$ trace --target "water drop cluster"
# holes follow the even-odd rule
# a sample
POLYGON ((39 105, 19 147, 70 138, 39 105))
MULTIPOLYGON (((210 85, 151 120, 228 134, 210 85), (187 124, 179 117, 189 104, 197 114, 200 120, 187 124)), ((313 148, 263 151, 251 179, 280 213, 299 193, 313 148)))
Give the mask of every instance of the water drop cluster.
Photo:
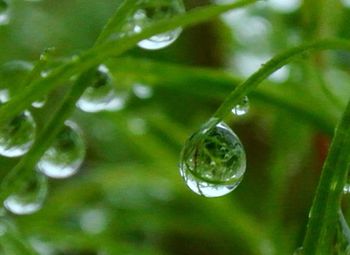
POLYGON ((186 142, 181 154, 180 165, 180 174, 189 188, 197 194, 207 197, 217 197, 222 196, 232 191, 238 186, 242 179, 246 168, 246 158, 243 146, 236 134, 223 122, 215 124, 217 120, 212 120, 207 123, 197 132, 190 137, 186 142))

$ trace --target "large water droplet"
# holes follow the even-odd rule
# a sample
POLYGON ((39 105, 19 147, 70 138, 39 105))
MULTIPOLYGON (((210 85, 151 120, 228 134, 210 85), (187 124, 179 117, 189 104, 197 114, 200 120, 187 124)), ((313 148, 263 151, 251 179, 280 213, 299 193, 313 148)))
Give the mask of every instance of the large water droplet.
POLYGON ((222 196, 232 191, 238 186, 242 179, 246 168, 246 158, 243 146, 234 132, 223 122, 213 126, 217 121, 211 120, 199 131, 190 137, 186 142, 181 154, 180 169, 181 175, 190 189, 200 195, 207 197, 217 197, 222 196))
POLYGON ((85 145, 80 130, 76 124, 68 120, 61 131, 57 136, 50 148, 45 152, 43 156, 38 163, 37 168, 44 174, 49 177, 54 178, 65 178, 69 177, 73 175, 77 172, 83 161, 85 156, 85 145))
POLYGON ((35 172, 32 176, 30 180, 26 183, 22 189, 9 196, 4 202, 4 205, 7 210, 15 214, 22 215, 27 214, 31 214, 41 209, 42 206, 47 194, 48 188, 47 180, 45 176, 39 173, 35 172))
MULTIPOLYGON (((154 22, 167 19, 177 15, 185 12, 185 8, 183 4, 182 0, 163 0, 161 1, 145 1, 141 6, 139 10, 134 14, 132 23, 133 25, 132 31, 137 33, 141 32, 143 28, 147 27, 154 22)), ((138 46, 144 49, 153 50, 161 49, 166 47, 173 43, 179 36, 182 32, 182 28, 178 28, 161 34, 155 35, 147 39, 143 40, 138 43, 138 46)))
POLYGON ((249 100, 247 96, 246 96, 242 98, 239 104, 238 104, 232 109, 232 113, 238 116, 241 116, 247 114, 249 110, 249 100))
POLYGON ((83 111, 93 113, 111 109, 110 108, 110 104, 113 103, 116 96, 113 83, 114 83, 112 76, 108 69, 105 65, 100 65, 96 71, 95 77, 85 91, 77 103, 77 107, 83 111))
POLYGON ((0 155, 7 157, 16 157, 24 155, 30 148, 34 141, 35 137, 35 131, 36 125, 29 111, 24 111, 23 113, 18 115, 5 125, 0 127, 0 155))
POLYGON ((9 6, 8 2, 4 0, 0 0, 0 25, 5 25, 9 23, 10 15, 9 10, 9 6))

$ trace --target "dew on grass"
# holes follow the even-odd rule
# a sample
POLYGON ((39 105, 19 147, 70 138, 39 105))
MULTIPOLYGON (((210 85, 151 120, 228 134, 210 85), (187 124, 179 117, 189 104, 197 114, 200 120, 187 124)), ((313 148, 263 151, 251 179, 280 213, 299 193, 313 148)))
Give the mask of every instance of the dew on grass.
POLYGON ((237 116, 241 116, 247 114, 249 110, 250 106, 249 105, 249 100, 247 96, 244 96, 241 100, 239 104, 238 104, 232 109, 232 113, 237 116))
POLYGON ((218 197, 227 194, 235 189, 241 181, 245 172, 246 166, 246 158, 243 146, 236 134, 223 122, 217 124, 217 120, 213 119, 207 123, 197 132, 190 137, 186 142, 181 154, 180 165, 180 174, 189 188, 197 194, 207 197, 218 197))
POLYGON ((93 113, 102 111, 109 110, 111 102, 112 104, 116 96, 114 88, 114 81, 110 72, 108 68, 104 65, 101 65, 97 68, 95 77, 89 85, 81 97, 76 104, 78 108, 85 112, 93 113))
POLYGON ((84 159, 85 155, 85 145, 80 130, 76 124, 70 121, 66 121, 64 126, 53 142, 51 146, 44 154, 40 160, 37 165, 38 170, 47 176, 51 178, 56 178, 60 179, 69 177, 75 174, 79 169, 84 159))
MULTIPOLYGON (((160 1, 145 1, 141 6, 135 13, 130 24, 133 24, 128 26, 128 30, 133 33, 139 33, 145 28, 154 22, 165 20, 185 12, 185 8, 182 0, 164 0, 160 1)), ((149 38, 141 41, 137 44, 141 48, 149 50, 156 50, 164 48, 168 46, 174 42, 178 38, 182 31, 182 28, 179 27, 170 31, 152 36, 149 38)))
POLYGON ((153 95, 153 91, 151 87, 143 84, 137 83, 138 84, 134 84, 133 89, 133 93, 134 91, 135 96, 141 99, 148 99, 152 97, 153 95))
MULTIPOLYGON (((35 133, 36 125, 32 116, 29 111, 25 111, 18 115, 4 125, 0 127, 0 155, 7 157, 18 157, 23 155, 27 153, 34 141, 35 137, 35 133)), ((9 95, 7 90, 0 90, 0 107, 8 101, 9 95)))
POLYGON ((41 209, 47 194, 48 189, 47 178, 43 175, 37 172, 34 172, 30 179, 26 182, 22 188, 9 196, 5 199, 4 204, 5 208, 9 211, 15 214, 22 215, 31 214, 36 212, 41 209))

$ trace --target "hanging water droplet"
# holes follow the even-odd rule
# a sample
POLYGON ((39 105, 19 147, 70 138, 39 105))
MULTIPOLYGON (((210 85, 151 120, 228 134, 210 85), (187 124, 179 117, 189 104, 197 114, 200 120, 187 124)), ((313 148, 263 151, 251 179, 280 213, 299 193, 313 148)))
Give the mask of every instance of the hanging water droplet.
POLYGON ((8 2, 5 0, 0 0, 0 25, 4 25, 8 24, 10 19, 9 6, 8 2))
POLYGON ((216 124, 218 120, 212 119, 202 129, 190 137, 186 142, 181 154, 180 167, 180 172, 188 187, 197 194, 207 197, 217 197, 222 196, 232 191, 238 186, 242 179, 246 168, 246 159, 244 149, 239 139, 233 131, 223 122, 216 124))
POLYGON ((109 109, 111 103, 113 103, 116 96, 113 83, 114 83, 112 76, 108 69, 105 65, 100 65, 96 71, 96 75, 91 84, 85 91, 77 103, 77 107, 83 111, 92 113, 107 110, 109 109))
POLYGON ((33 68, 33 64, 29 62, 21 60, 13 60, 2 65, 0 71, 0 87, 9 89, 10 90, 10 94, 15 94, 23 89, 22 84, 23 86, 24 82, 32 70, 33 68))
POLYGON ((15 214, 22 215, 27 214, 31 214, 40 210, 46 197, 48 189, 48 186, 46 177, 40 173, 34 172, 30 180, 25 184, 23 188, 11 195, 4 201, 4 205, 7 210, 15 214))
MULTIPOLYGON (((159 20, 164 20, 185 12, 185 8, 183 4, 182 0, 165 0, 161 1, 146 1, 140 8, 133 16, 132 22, 133 26, 132 31, 138 33, 142 31, 142 29, 159 20)), ((155 35, 147 39, 143 40, 138 43, 138 46, 144 49, 153 50, 161 49, 166 47, 173 43, 179 36, 182 32, 182 28, 178 28, 161 34, 155 35)))
POLYGON ((30 148, 34 141, 35 137, 35 131, 36 125, 29 111, 24 111, 23 113, 18 115, 5 125, 0 128, 0 155, 7 157, 16 157, 24 155, 30 148))
POLYGON ((76 124, 68 120, 61 131, 57 136, 55 140, 51 146, 44 154, 38 163, 37 167, 39 171, 40 171, 47 176, 53 178, 65 178, 69 177, 73 175, 77 172, 83 161, 85 156, 85 145, 80 130, 76 124))
POLYGON ((343 189, 343 194, 350 194, 350 184, 345 184, 344 188, 343 189))
POLYGON ((238 116, 241 116, 247 114, 249 110, 249 100, 247 96, 246 96, 242 98, 241 102, 232 109, 232 113, 238 116))

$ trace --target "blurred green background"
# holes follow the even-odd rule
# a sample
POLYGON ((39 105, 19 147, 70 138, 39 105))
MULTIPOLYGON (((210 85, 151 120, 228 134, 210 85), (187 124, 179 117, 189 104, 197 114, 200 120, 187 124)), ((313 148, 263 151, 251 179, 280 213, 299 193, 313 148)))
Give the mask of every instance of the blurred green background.
MULTIPOLYGON (((185 30, 177 41, 168 48, 157 51, 147 51, 137 48, 130 51, 121 59, 113 58, 105 61, 116 79, 116 89, 127 96, 125 107, 119 111, 90 114, 76 110, 72 118, 83 130, 87 148, 87 158, 78 174, 67 180, 50 180, 49 195, 42 210, 30 216, 16 216, 9 213, 2 217, 10 224, 13 236, 1 239, 1 246, 11 246, 15 254, 24 254, 20 247, 29 247, 41 255, 65 255, 164 254, 199 255, 216 254, 259 255, 290 254, 301 245, 308 216, 308 212, 334 127, 344 108, 350 94, 349 77, 350 55, 342 52, 326 52, 302 56, 278 71, 262 84, 260 88, 250 96, 250 112, 243 117, 228 117, 227 122, 238 135, 245 147, 247 156, 247 170, 244 180, 237 189, 226 197, 211 199, 201 197, 191 192, 183 182, 178 172, 179 155, 186 138, 210 117, 234 86, 259 68, 261 64, 280 51, 303 42, 331 36, 349 38, 350 14, 349 1, 322 0, 296 1, 268 0, 185 30), (135 84, 146 84, 146 97, 135 92, 135 84)), ((36 61, 45 48, 53 46, 57 49, 55 57, 67 57, 90 48, 108 19, 120 4, 121 0, 49 0, 35 1, 13 0, 11 7, 11 21, 7 26, 0 26, 0 64, 15 60, 36 61)), ((51 113, 56 99, 53 95, 45 109, 31 109, 40 128, 51 113)), ((18 160, 0 157, 0 173, 3 177, 18 160)), ((214 3, 207 0, 187 0, 187 9, 214 3)), ((60 97, 66 87, 64 83, 62 88, 52 93, 60 97)))

